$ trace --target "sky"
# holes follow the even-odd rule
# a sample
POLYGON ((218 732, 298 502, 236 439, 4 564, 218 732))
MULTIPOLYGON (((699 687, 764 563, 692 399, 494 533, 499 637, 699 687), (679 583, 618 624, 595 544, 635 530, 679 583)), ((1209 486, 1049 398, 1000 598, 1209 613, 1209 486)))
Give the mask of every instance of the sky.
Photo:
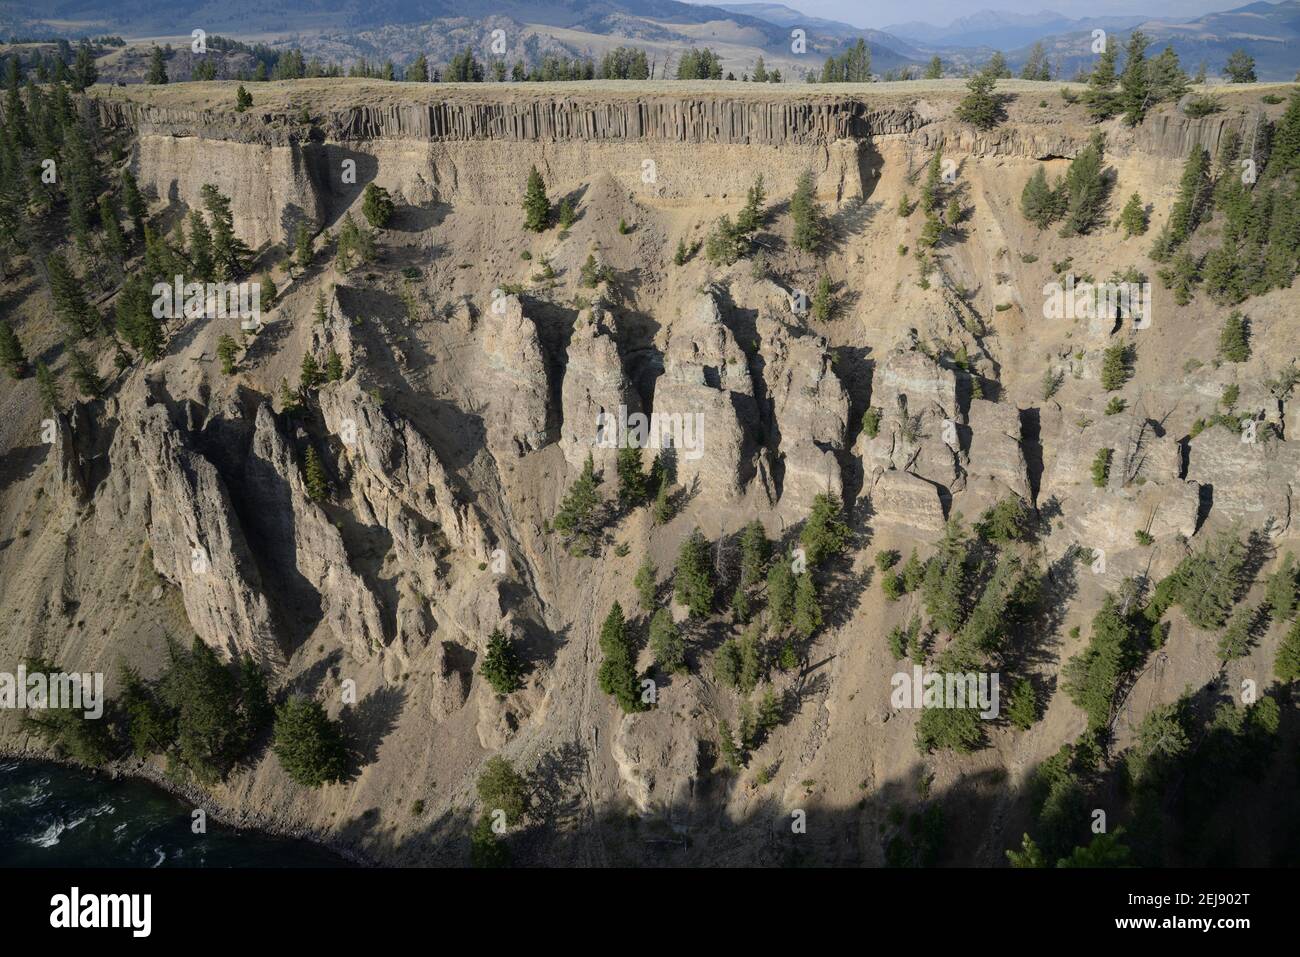
MULTIPOLYGON (((981 10, 993 9, 1019 13, 1034 13, 1046 9, 1073 18, 1107 15, 1141 15, 1151 17, 1195 17, 1208 12, 1231 9, 1246 5, 1253 0, 773 0, 810 15, 842 21, 858 26, 877 28, 892 24, 919 20, 942 26, 956 19, 981 10)), ((754 0, 719 0, 719 2, 754 2, 754 0)))

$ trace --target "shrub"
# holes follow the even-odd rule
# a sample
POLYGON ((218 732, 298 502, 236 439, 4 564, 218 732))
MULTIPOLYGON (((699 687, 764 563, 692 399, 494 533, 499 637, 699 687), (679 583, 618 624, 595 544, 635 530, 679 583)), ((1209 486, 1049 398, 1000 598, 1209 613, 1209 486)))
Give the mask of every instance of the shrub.
POLYGON ((1108 484, 1110 468, 1113 450, 1108 448, 1104 448, 1099 450, 1094 458, 1091 468, 1091 474, 1093 485, 1102 489, 1108 484))

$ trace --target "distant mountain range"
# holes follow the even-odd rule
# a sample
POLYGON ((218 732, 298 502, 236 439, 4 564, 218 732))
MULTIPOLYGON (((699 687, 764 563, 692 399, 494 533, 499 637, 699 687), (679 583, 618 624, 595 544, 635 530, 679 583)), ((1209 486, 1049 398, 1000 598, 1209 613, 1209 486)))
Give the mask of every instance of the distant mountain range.
POLYGON ((1073 19, 1047 9, 1031 15, 984 9, 942 26, 912 21, 876 30, 807 15, 787 4, 759 2, 706 5, 660 0, 286 0, 274 5, 255 0, 49 0, 36 9, 29 0, 0 0, 0 36, 45 37, 115 33, 128 37, 187 36, 195 27, 240 38, 274 39, 329 58, 404 58, 422 51, 440 56, 453 44, 479 46, 494 28, 507 30, 510 57, 549 53, 593 57, 620 43, 645 47, 662 65, 692 46, 712 46, 737 75, 750 69, 759 55, 790 79, 819 68, 823 59, 864 37, 869 44, 877 73, 922 64, 939 54, 949 72, 976 67, 1000 49, 1016 69, 1034 42, 1043 42, 1060 76, 1066 79, 1096 59, 1090 48, 1092 30, 1102 29, 1122 39, 1139 26, 1158 50, 1172 44, 1191 73, 1203 62, 1214 76, 1232 51, 1240 47, 1255 57, 1260 79, 1291 80, 1300 68, 1300 0, 1260 2, 1195 18, 1113 16, 1073 19), (790 49, 790 31, 797 26, 808 31, 808 50, 796 56, 790 49))
POLYGON ((1097 29, 1112 31, 1128 30, 1149 19, 1142 16, 1120 16, 1073 19, 1046 9, 1032 15, 992 10, 983 10, 955 20, 943 27, 915 21, 885 27, 884 32, 931 47, 987 47, 1006 50, 1015 49, 1054 35, 1097 29))

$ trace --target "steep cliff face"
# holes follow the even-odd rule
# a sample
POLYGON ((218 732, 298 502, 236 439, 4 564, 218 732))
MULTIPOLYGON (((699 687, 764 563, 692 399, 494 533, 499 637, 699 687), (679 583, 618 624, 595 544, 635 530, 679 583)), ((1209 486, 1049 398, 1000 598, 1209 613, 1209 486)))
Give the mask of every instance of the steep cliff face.
MULTIPOLYGON (((1072 156, 1087 142, 1087 130, 1069 124, 1013 119, 988 133, 951 120, 955 97, 879 106, 852 96, 774 94, 771 98, 692 94, 613 97, 511 91, 502 97, 451 87, 431 101, 400 101, 303 113, 293 110, 234 112, 160 105, 115 97, 97 100, 102 125, 136 133, 140 145, 132 167, 161 200, 196 206, 203 183, 211 182, 230 195, 237 228, 250 246, 289 241, 299 221, 319 230, 336 220, 371 180, 393 192, 400 202, 420 206, 437 201, 496 205, 517 203, 528 163, 537 165, 549 183, 568 189, 599 168, 640 201, 672 204, 743 195, 755 170, 762 170, 773 193, 789 192, 804 169, 815 173, 819 195, 836 201, 868 195, 874 187, 873 142, 901 139, 925 152, 941 148, 951 156, 1038 158, 1072 156)), ((1214 151, 1227 129, 1237 129, 1253 144, 1263 115, 1257 108, 1194 118, 1167 104, 1135 131, 1118 126, 1110 130, 1110 152, 1180 159, 1196 144, 1214 151)), ((428 99, 421 90, 411 100, 428 99)))

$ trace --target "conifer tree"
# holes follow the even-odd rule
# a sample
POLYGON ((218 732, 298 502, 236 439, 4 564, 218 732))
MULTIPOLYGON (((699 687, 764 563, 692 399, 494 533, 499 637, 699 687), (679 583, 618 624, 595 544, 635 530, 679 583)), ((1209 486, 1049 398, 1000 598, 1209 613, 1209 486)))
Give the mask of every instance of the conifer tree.
POLYGON ((1120 216, 1120 225, 1124 229, 1126 238, 1145 234, 1148 225, 1145 207, 1138 192, 1133 192, 1124 207, 1120 216))
POLYGON ((1135 126, 1141 123, 1151 102, 1152 92, 1146 52, 1151 42, 1142 31, 1134 29, 1127 40, 1125 65, 1120 78, 1120 107, 1129 126, 1135 126))
POLYGON ((19 339, 10 324, 6 321, 0 320, 0 363, 12 379, 19 379, 26 375, 28 367, 28 361, 19 339))
POLYGON ((155 45, 152 50, 149 66, 146 77, 146 83, 152 85, 162 85, 168 83, 168 77, 163 52, 160 48, 155 45))
POLYGON ((703 617, 711 612, 714 600, 714 585, 707 541, 697 527, 683 542, 680 548, 674 576, 674 597, 678 602, 687 606, 693 617, 703 617))
POLYGON ((1105 195, 1105 184, 1102 165, 1103 159, 1104 140, 1099 132, 1094 131, 1088 146, 1081 151, 1070 164, 1063 186, 1064 202, 1064 222, 1059 235, 1069 237, 1088 233, 1099 217, 1105 195))
POLYGON ((93 336, 98 326, 98 316, 85 300, 81 282, 61 254, 51 253, 46 262, 55 314, 64 324, 69 334, 78 338, 93 336))
POLYGON ((67 347, 69 359, 70 372, 79 392, 88 398, 97 398, 104 391, 104 384, 98 373, 85 354, 69 343, 67 347))
POLYGON ((272 749, 284 769, 295 782, 305 787, 314 788, 342 780, 347 772, 347 748, 340 722, 330 719, 319 702, 295 695, 276 709, 272 749))
POLYGON ((1039 165, 1022 191, 1020 202, 1020 208, 1023 216, 1041 230, 1057 219, 1061 213, 1061 206, 1057 192, 1048 183, 1044 166, 1039 165))
POLYGON ((741 553, 740 584, 742 588, 752 587, 764 579, 770 548, 770 544, 763 525, 759 520, 755 519, 745 526, 741 536, 741 553))
POLYGON ((634 649, 626 632, 626 624, 621 606, 616 601, 602 624, 599 640, 602 659, 598 672, 598 683, 602 691, 615 697, 625 714, 643 710, 639 695, 634 649))
POLYGON ((797 577, 796 582, 793 617, 792 622, 795 633, 806 640, 813 636, 822 623, 822 611, 820 605, 820 600, 810 573, 804 572, 797 577))
POLYGON ((793 617, 796 588, 795 578, 790 559, 786 557, 782 557, 772 563, 767 573, 767 601, 769 617, 769 627, 773 634, 780 634, 790 623, 793 617))
POLYGON ((954 112, 954 116, 959 120, 970 124, 980 130, 988 130, 997 125, 1001 115, 1001 98, 993 92, 996 84, 997 76, 989 71, 982 71, 971 76, 967 83, 967 93, 954 112))
POLYGON ((42 410, 49 416, 61 411, 62 403, 62 393, 55 375, 43 361, 37 360, 35 370, 42 410))
POLYGON ((274 306, 278 296, 277 288, 275 283, 269 272, 264 272, 260 280, 259 299, 259 308, 269 309, 274 306))
POLYGON ((316 359, 311 353, 307 351, 303 356, 300 373, 300 388, 305 393, 316 389, 324 380, 324 376, 316 359))
POLYGON ((216 352, 224 375, 232 375, 235 371, 238 346, 235 339, 229 335, 222 335, 218 340, 216 352))
POLYGON ((497 627, 490 635, 480 672, 498 695, 507 695, 522 688, 523 664, 514 648, 513 642, 497 627))
POLYGON ((215 267, 213 256, 211 233, 202 214, 197 210, 191 210, 189 217, 190 227, 189 258, 192 268, 193 280, 200 282, 211 282, 215 277, 215 267))
POLYGON ((635 508, 644 502, 648 495, 647 479, 643 471, 641 449, 633 444, 619 450, 616 459, 616 470, 619 484, 618 493, 620 504, 627 509, 635 508))
POLYGON ((812 172, 806 170, 800 175, 789 206, 793 224, 792 244, 798 249, 805 252, 815 252, 820 248, 825 232, 824 213, 815 198, 815 187, 812 172))
POLYGON ((328 381, 333 382, 341 381, 344 377, 345 373, 343 362, 340 355, 335 350, 331 349, 328 354, 325 369, 325 374, 328 381))
POLYGON ((649 646, 659 667, 669 673, 681 670, 685 665, 685 644, 669 610, 665 608, 659 608, 652 616, 649 629, 649 646))
POLYGON ((371 227, 378 229, 384 228, 391 218, 394 211, 394 205, 388 191, 372 182, 367 185, 364 191, 362 211, 365 218, 371 227))
POLYGON ((1120 107, 1120 97, 1115 88, 1118 78, 1116 67, 1118 48, 1109 36, 1105 39, 1105 45, 1088 79, 1088 88, 1083 98, 1091 119, 1095 122, 1100 122, 1114 115, 1120 107))
POLYGON ((580 476, 570 488, 562 502, 553 523, 554 528, 572 542, 577 551, 588 552, 594 544, 594 538, 600 527, 598 513, 600 501, 597 489, 599 481, 595 473, 593 459, 589 452, 580 476))
POLYGON ((104 193, 99 200, 99 213, 101 224, 103 229, 105 246, 120 270, 128 255, 129 247, 119 221, 117 209, 110 193, 104 193))
POLYGON ((118 333, 146 362, 152 362, 161 355, 164 341, 160 320, 154 317, 148 284, 143 276, 136 276, 127 280, 118 295, 115 305, 115 322, 118 333))
POLYGON ((1225 320, 1221 329, 1219 340, 1219 354, 1227 361, 1237 363, 1245 362, 1250 358, 1251 352, 1249 342, 1247 321, 1244 315, 1238 311, 1233 311, 1225 320))
POLYGON ((656 605, 657 593, 657 585, 655 580, 656 570, 655 566, 649 557, 646 557, 639 567, 633 583, 638 593, 639 603, 643 611, 653 611, 656 605))
POLYGON ((299 268, 305 270, 311 265, 314 257, 311 234, 308 230, 306 223, 299 223, 295 233, 295 261, 299 268))
POLYGON ((318 503, 325 501, 328 495, 328 483, 322 462, 314 446, 308 445, 305 455, 305 486, 308 497, 313 501, 318 503))
POLYGON ((809 567, 819 567, 825 560, 841 553, 847 544, 850 532, 842 517, 842 507, 837 497, 827 493, 820 493, 815 496, 810 516, 800 534, 800 543, 804 547, 809 567))
POLYGON ((545 191, 545 186, 542 178, 536 167, 532 165, 529 172, 523 204, 525 215, 525 229, 535 232, 542 232, 548 227, 551 207, 545 191))

